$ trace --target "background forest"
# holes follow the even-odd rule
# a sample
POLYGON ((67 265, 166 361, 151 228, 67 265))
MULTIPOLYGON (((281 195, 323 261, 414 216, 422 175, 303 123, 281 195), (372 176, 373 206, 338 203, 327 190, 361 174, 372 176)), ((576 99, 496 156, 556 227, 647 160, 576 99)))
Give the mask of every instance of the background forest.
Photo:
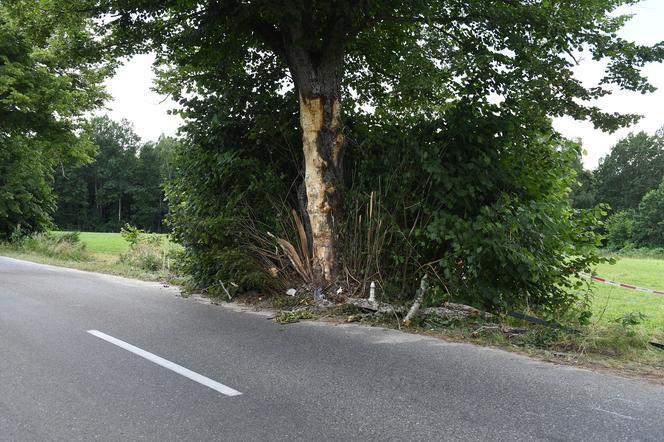
POLYGON ((53 215, 53 221, 57 228, 66 230, 118 232, 123 225, 129 223, 149 232, 165 232, 164 218, 168 210, 163 184, 174 177, 174 156, 178 142, 173 138, 161 137, 155 142, 142 143, 127 121, 115 122, 104 116, 91 119, 87 129, 96 150, 92 161, 86 164, 62 164, 55 174, 54 189, 57 196, 57 209, 53 215))
POLYGON ((600 204, 604 204, 609 213, 605 227, 607 235, 603 244, 609 251, 619 251, 623 254, 633 253, 636 248, 657 250, 640 250, 639 255, 661 255, 664 242, 664 132, 660 130, 653 134, 641 132, 627 136, 612 147, 609 154, 600 160, 599 166, 593 171, 583 170, 580 163, 576 163, 577 181, 572 188, 571 198, 575 207, 586 208, 600 204))

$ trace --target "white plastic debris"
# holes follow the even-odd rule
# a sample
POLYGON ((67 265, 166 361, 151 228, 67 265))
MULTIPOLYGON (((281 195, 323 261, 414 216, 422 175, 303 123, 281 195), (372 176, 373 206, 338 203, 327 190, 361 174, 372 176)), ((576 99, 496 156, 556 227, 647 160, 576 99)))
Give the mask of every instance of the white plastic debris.
POLYGON ((337 295, 340 295, 343 291, 344 290, 340 287, 339 287, 336 292, 337 295))
POLYGON ((286 292, 287 295, 290 296, 295 296, 297 291, 297 290, 293 288, 289 288, 286 292))

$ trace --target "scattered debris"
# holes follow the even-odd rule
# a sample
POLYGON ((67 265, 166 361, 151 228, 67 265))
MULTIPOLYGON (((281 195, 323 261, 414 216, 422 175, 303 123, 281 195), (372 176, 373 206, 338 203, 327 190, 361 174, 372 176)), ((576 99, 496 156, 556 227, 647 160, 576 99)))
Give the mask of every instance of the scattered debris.
POLYGON ((405 307, 393 305, 388 303, 372 302, 368 299, 364 298, 347 298, 346 303, 371 312, 374 314, 405 314, 413 311, 413 307, 417 307, 411 315, 406 317, 403 321, 404 325, 408 326, 412 323, 412 319, 417 315, 425 317, 434 316, 445 319, 460 320, 483 317, 488 318, 494 317, 492 314, 484 312, 473 307, 462 304, 446 302, 441 306, 420 309, 421 301, 415 303, 408 312, 405 307), (411 321, 407 325, 406 320, 411 321))
POLYGON ((513 327, 505 325, 484 325, 471 332, 470 337, 476 338, 480 336, 484 331, 499 332, 505 334, 509 336, 526 333, 529 329, 522 327, 513 327))
POLYGON ((555 323, 551 322, 535 317, 523 314, 524 313, 513 311, 508 311, 507 314, 509 316, 529 322, 539 325, 547 326, 552 329, 558 329, 566 331, 570 333, 580 333, 580 331, 576 329, 569 327, 565 327, 555 323))
POLYGON ((484 313, 476 308, 462 304, 446 302, 441 306, 422 309, 420 313, 426 316, 433 315, 448 319, 460 319, 476 318, 484 316, 485 317, 492 317, 492 315, 488 313, 484 313))
POLYGON ((367 314, 356 314, 354 315, 349 315, 346 320, 347 323, 358 322, 371 315, 367 314))
POLYGON ((222 280, 219 280, 219 282, 226 295, 229 301, 230 300, 232 299, 232 296, 229 291, 224 284, 222 280))
POLYGON ((664 344, 654 341, 652 341, 648 342, 653 346, 661 350, 664 350, 664 344))
POLYGON ((378 314, 387 313, 403 313, 405 310, 405 308, 400 306, 395 306, 386 303, 372 302, 365 298, 348 298, 346 301, 347 304, 353 305, 357 307, 362 309, 371 311, 378 314))
POLYGON ((567 359, 571 357, 571 355, 567 353, 556 351, 545 351, 545 353, 558 358, 565 358, 567 359))
POLYGON ((469 335, 474 338, 475 338, 479 337, 482 333, 484 331, 500 331, 500 326, 496 326, 484 325, 486 326, 482 326, 475 330, 469 335))
POLYGON ((295 296, 297 292, 297 290, 293 288, 289 288, 286 292, 287 295, 290 296, 295 296))
POLYGON ((297 311, 283 311, 277 314, 273 319, 274 322, 281 324, 288 324, 298 322, 301 320, 313 319, 317 319, 320 317, 317 313, 306 310, 301 310, 297 311))

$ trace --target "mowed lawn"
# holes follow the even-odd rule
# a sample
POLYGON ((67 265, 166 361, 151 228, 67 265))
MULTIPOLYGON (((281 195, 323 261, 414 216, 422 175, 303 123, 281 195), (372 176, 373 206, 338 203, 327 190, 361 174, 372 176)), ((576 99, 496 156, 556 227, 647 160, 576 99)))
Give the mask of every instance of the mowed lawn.
MULTIPOLYGON (((664 338, 664 295, 651 294, 630 289, 620 288, 597 282, 593 282, 595 292, 593 303, 594 319, 606 323, 614 321, 627 313, 634 312, 642 312, 646 317, 642 324, 648 333, 664 338)), ((664 260, 650 259, 618 258, 616 264, 600 264, 596 270, 597 276, 636 286, 664 291, 664 260)))
MULTIPOLYGON (((129 248, 129 243, 122 237, 120 233, 106 232, 79 232, 80 240, 85 244, 88 251, 97 256, 114 256, 118 257, 123 253, 127 252, 129 248)), ((168 235, 164 234, 158 234, 166 239, 165 243, 168 243, 168 235)), ((57 234, 59 232, 53 232, 57 234)))
POLYGON ((80 232, 80 238, 88 250, 93 253, 97 253, 119 255, 126 252, 128 250, 129 246, 128 242, 122 237, 120 233, 96 232, 80 232))

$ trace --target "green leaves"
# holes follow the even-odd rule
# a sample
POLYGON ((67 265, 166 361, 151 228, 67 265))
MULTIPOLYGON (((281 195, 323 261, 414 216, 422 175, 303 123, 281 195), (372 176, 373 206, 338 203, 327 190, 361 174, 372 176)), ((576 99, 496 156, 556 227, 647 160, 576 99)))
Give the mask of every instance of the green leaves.
POLYGON ((527 307, 548 315, 574 307, 581 293, 576 274, 600 260, 595 251, 600 239, 597 231, 602 210, 573 210, 568 203, 567 192, 573 177, 571 165, 579 153, 579 147, 532 127, 519 127, 518 117, 487 117, 484 110, 466 106, 453 106, 437 120, 415 117, 407 120, 408 131, 403 131, 403 120, 378 123, 377 117, 354 116, 351 122, 353 139, 363 140, 361 144, 349 146, 350 168, 353 172, 348 199, 354 201, 379 188, 381 205, 389 209, 382 220, 393 234, 383 246, 385 251, 380 262, 381 286, 390 287, 394 293, 414 293, 418 276, 425 272, 434 277, 432 282, 446 297, 490 309, 501 309, 527 307))
POLYGON ((630 134, 612 147, 610 154, 601 160, 595 175, 597 183, 597 201, 608 203, 613 210, 636 209, 645 194, 658 186, 664 176, 664 137, 661 132, 651 136, 643 132, 635 134, 630 134))
POLYGON ((51 7, 51 2, 6 1, 0 5, 0 238, 7 238, 18 225, 28 233, 48 227, 55 203, 51 187, 54 169, 70 161, 87 161, 93 152, 88 138, 81 134, 83 114, 95 108, 105 96, 101 85, 104 70, 87 61, 76 60, 63 49, 72 39, 92 37, 82 31, 86 26, 85 22, 67 18, 57 23, 52 22, 53 18, 43 13, 39 6, 51 7))
MULTIPOLYGON (((597 260, 594 250, 599 212, 572 210, 567 203, 571 163, 579 151, 551 132, 550 117, 565 115, 588 120, 609 131, 636 120, 634 115, 606 114, 590 103, 609 92, 611 85, 644 92, 652 89, 639 70, 645 63, 664 59, 661 46, 647 47, 620 40, 615 34, 625 19, 611 17, 611 11, 630 0, 544 1, 459 1, 299 2, 281 1, 229 2, 91 0, 84 3, 95 16, 107 18, 96 27, 97 39, 83 47, 96 49, 98 57, 115 57, 141 51, 155 50, 161 65, 158 88, 179 100, 187 118, 186 141, 178 156, 178 175, 168 188, 175 236, 187 247, 188 268, 200 284, 216 284, 219 279, 240 279, 252 266, 241 224, 250 218, 272 229, 279 225, 274 200, 290 209, 302 203, 297 191, 303 176, 297 108, 296 52, 302 50, 317 66, 328 62, 327 53, 343 54, 328 71, 340 76, 348 147, 345 176, 347 207, 361 206, 371 192, 379 192, 393 234, 380 261, 395 293, 412 293, 411 281, 424 272, 443 275, 438 281, 455 295, 492 308, 526 305, 550 311, 569 307, 574 302, 574 274, 597 260), (609 66, 604 81, 587 88, 573 77, 574 53, 586 49, 609 66)), ((46 8, 54 14, 57 5, 77 16, 67 0, 50 0, 46 8)))

